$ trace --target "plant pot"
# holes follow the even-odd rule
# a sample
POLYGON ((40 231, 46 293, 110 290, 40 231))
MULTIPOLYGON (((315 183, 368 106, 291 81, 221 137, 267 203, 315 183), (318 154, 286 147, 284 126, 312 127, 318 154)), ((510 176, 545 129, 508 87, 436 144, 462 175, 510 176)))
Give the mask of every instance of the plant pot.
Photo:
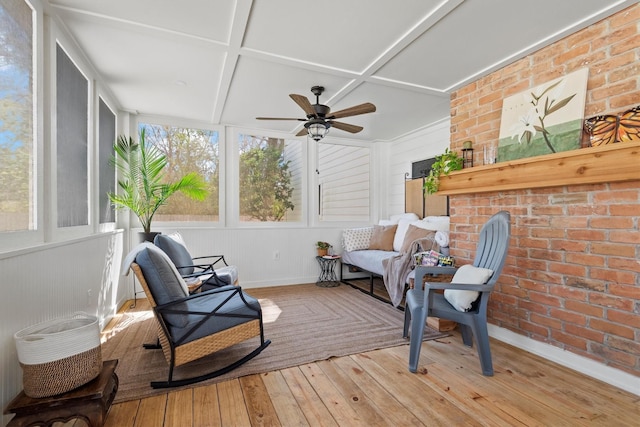
POLYGON ((161 234, 161 232, 150 232, 148 233, 144 232, 140 232, 138 233, 139 237, 139 242, 142 243, 146 241, 153 243, 156 235, 161 234))
POLYGON ((322 249, 318 248, 317 251, 317 255, 320 256, 326 256, 328 253, 328 249, 322 249))

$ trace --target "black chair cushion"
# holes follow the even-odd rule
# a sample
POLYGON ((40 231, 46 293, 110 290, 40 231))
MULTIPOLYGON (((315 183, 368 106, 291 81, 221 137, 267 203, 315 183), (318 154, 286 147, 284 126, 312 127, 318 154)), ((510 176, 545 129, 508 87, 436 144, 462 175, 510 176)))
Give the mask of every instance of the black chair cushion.
POLYGON ((168 260, 164 257, 156 250, 146 248, 139 252, 136 257, 136 263, 140 266, 152 296, 158 306, 189 296, 180 282, 168 260))
POLYGON ((185 246, 175 240, 171 237, 159 234, 154 238, 154 244, 164 251, 178 268, 179 273, 183 276, 191 274, 194 272, 193 261, 191 255, 188 251, 185 246))
POLYGON ((239 315, 248 316, 254 319, 260 319, 260 305, 258 300, 243 292, 236 286, 226 286, 200 295, 193 295, 189 300, 171 307, 172 310, 177 309, 192 312, 209 313, 221 304, 232 295, 217 312, 215 316, 210 317, 193 331, 190 330, 205 318, 200 314, 163 314, 163 318, 167 321, 173 341, 180 345, 230 328, 253 320, 246 317, 232 317, 239 315), (188 322, 183 325, 185 318, 188 322), (241 292, 244 300, 240 297, 241 292))

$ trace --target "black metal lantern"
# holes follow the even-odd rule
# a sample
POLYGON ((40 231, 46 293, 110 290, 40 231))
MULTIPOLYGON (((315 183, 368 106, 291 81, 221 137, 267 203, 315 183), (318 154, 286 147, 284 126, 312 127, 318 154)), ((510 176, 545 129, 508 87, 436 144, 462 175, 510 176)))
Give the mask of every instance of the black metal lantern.
POLYGON ((473 154, 472 141, 465 141, 463 144, 462 152, 463 162, 463 168, 468 168, 473 167, 473 154))

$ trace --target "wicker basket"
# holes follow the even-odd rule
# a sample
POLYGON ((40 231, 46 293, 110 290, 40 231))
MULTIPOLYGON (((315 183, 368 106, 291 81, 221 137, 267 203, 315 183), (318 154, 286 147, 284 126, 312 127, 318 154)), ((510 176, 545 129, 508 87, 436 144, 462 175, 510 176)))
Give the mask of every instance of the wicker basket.
POLYGON ((23 386, 25 394, 30 397, 37 398, 47 397, 67 392, 87 383, 99 375, 102 365, 99 325, 97 317, 78 312, 70 316, 42 323, 24 329, 14 334, 19 361, 23 371, 23 386))

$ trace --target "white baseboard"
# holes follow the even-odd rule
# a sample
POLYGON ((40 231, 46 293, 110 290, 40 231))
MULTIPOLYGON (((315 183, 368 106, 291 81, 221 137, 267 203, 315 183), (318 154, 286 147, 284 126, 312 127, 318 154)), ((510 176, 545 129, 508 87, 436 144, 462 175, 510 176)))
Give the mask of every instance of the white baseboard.
POLYGON ((504 328, 489 324, 488 328, 490 336, 496 339, 514 346, 589 376, 634 394, 640 396, 640 378, 632 375, 620 370, 607 366, 584 357, 545 343, 534 340, 513 332, 504 328))

